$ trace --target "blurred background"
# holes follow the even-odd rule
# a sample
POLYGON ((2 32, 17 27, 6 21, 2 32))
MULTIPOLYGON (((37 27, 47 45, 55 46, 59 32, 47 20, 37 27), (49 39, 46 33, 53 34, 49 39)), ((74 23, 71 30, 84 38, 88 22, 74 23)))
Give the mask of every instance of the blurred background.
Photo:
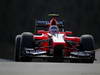
POLYGON ((49 13, 56 13, 60 14, 62 18, 64 21, 65 29, 69 31, 73 31, 74 35, 81 36, 79 35, 86 34, 92 34, 94 36, 96 43, 96 48, 99 48, 100 46, 100 35, 99 31, 100 27, 100 0, 0 0, 0 58, 2 58, 13 59, 14 53, 14 43, 15 37, 16 35, 21 33, 27 31, 33 32, 34 30, 35 29, 31 27, 34 26, 36 18, 37 19, 44 19, 47 15, 49 13))

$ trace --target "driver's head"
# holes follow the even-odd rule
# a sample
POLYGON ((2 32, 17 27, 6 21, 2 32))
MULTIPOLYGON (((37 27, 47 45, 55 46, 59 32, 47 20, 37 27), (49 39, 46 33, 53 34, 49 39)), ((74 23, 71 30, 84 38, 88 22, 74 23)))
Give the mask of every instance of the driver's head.
POLYGON ((49 31, 51 34, 58 33, 59 32, 59 28, 55 25, 53 25, 49 27, 49 31))

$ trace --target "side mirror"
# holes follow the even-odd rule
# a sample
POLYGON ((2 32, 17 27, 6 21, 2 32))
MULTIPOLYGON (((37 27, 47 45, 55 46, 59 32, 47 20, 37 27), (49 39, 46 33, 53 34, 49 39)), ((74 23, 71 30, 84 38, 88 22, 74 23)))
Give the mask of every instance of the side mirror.
POLYGON ((70 31, 65 31, 66 35, 69 35, 73 33, 70 31))
POLYGON ((44 30, 38 30, 37 33, 41 34, 44 33, 48 33, 44 30))

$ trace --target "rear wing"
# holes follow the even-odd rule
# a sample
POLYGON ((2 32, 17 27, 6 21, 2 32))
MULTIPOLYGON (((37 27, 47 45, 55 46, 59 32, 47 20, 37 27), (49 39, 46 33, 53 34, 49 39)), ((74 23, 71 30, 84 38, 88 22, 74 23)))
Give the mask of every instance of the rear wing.
POLYGON ((49 21, 42 21, 38 20, 35 22, 36 26, 47 26, 49 23, 49 21))
POLYGON ((42 20, 36 20, 35 23, 35 31, 39 30, 43 30, 48 31, 50 26, 55 25, 57 25, 59 27, 60 31, 64 31, 64 21, 63 21, 59 18, 59 14, 48 14, 49 18, 48 17, 49 20, 48 21, 42 20))
MULTIPOLYGON (((48 31, 50 26, 51 26, 50 22, 48 21, 42 21, 44 20, 40 21, 42 20, 37 20, 35 23, 35 32, 38 30, 43 30, 48 31)), ((64 22, 62 21, 57 21, 56 25, 59 27, 60 31, 64 31, 64 22)))
MULTIPOLYGON (((50 22, 48 21, 43 21, 37 20, 35 24, 38 26, 46 26, 50 25, 50 22)), ((57 25, 60 26, 60 25, 64 25, 64 22, 62 21, 57 21, 57 25)))

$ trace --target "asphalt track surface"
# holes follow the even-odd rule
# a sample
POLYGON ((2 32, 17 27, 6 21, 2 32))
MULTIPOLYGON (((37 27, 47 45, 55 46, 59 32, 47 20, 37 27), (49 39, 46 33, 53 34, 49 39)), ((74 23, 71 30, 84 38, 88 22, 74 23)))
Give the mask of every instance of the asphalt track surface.
POLYGON ((73 63, 62 63, 46 62, 16 62, 9 60, 0 59, 1 63, 0 61, 0 75, 100 75, 100 49, 97 49, 96 52, 96 59, 97 59, 93 64, 73 63))

